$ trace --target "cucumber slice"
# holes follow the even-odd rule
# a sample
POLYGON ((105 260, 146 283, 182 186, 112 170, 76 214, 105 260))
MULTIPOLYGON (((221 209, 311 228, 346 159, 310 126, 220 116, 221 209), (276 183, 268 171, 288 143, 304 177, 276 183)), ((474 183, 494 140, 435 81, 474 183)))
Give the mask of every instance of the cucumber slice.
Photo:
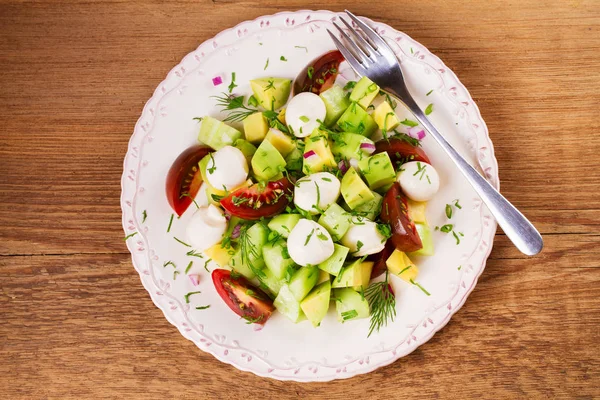
POLYGON ((233 256, 231 262, 231 267, 249 279, 253 278, 258 274, 261 278, 263 274, 262 270, 265 266, 261 250, 267 241, 269 230, 264 224, 259 222, 255 224, 244 232, 242 234, 238 240, 239 248, 233 256))
POLYGON ((296 323, 303 319, 304 315, 299 302, 292 293, 288 285, 283 285, 273 303, 276 309, 282 314, 288 318, 293 322, 296 323))
POLYGON ((338 275, 333 281, 332 287, 336 288, 347 287, 352 287, 358 291, 362 288, 366 289, 369 283, 371 271, 373 267, 374 262, 356 260, 355 262, 343 268, 338 275))
POLYGON ((318 221, 318 223, 324 227, 331 235, 334 241, 340 241, 350 226, 350 215, 340 206, 336 202, 328 207, 326 211, 322 214, 318 221))
POLYGON ((355 207, 354 211, 358 215, 366 218, 372 221, 374 221, 379 214, 380 214, 383 201, 383 196, 376 192, 372 192, 374 197, 374 198, 366 202, 359 206, 355 207))
POLYGON ((329 308, 331 292, 331 284, 329 280, 327 280, 313 289, 300 304, 302 310, 308 319, 315 327, 319 326, 322 320, 325 316, 329 308))
POLYGON ((205 116, 202 120, 200 130, 198 136, 198 140, 216 150, 218 150, 228 145, 232 145, 236 140, 242 137, 242 133, 226 124, 210 116, 205 116))
POLYGON ((396 172, 389 156, 387 152, 383 152, 361 159, 358 164, 361 172, 372 190, 374 190, 392 183, 396 180, 396 172))
POLYGON ((276 232, 282 236, 282 237, 287 238, 292 230, 301 218, 300 214, 281 214, 272 218, 268 225, 269 229, 276 232))
POLYGON ((328 127, 334 124, 348 107, 350 103, 342 87, 338 85, 333 85, 332 87, 323 92, 319 95, 323 101, 326 107, 326 115, 324 123, 328 127))
POLYGON ((434 253, 434 248, 432 236, 430 227, 426 224, 420 223, 416 223, 415 225, 423 246, 422 248, 414 252, 408 253, 409 257, 416 256, 432 256, 434 253))
POLYGON ((263 270, 264 275, 260 276, 259 279, 261 286, 264 285, 273 296, 277 296, 280 291, 281 287, 285 284, 285 281, 276 277, 268 268, 263 270))
POLYGON ((288 267, 294 265, 293 261, 290 257, 284 240, 279 240, 272 244, 268 243, 263 246, 262 251, 262 255, 267 268, 268 268, 277 279, 283 279, 286 273, 288 267))
POLYGON ((370 313, 369 304, 363 295, 350 288, 343 288, 341 289, 335 289, 333 293, 336 303, 336 310, 338 315, 338 319, 340 322, 344 322, 355 319, 368 318, 370 313))
POLYGON ((290 291, 298 301, 301 301, 311 290, 315 285, 318 279, 319 273, 319 269, 315 266, 305 266, 296 271, 290 281, 289 286, 290 291))
POLYGON ((322 263, 318 265, 318 268, 334 276, 338 276, 342 268, 349 251, 347 247, 334 243, 334 253, 326 260, 322 263))

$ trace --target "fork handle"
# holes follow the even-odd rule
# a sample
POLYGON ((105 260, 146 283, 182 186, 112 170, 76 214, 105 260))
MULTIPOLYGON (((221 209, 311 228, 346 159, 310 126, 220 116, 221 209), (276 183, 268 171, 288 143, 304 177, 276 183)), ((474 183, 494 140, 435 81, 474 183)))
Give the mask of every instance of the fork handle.
POLYGON ((506 235, 521 252, 527 255, 536 255, 543 249, 543 240, 540 234, 527 218, 520 212, 485 179, 452 147, 429 120, 413 99, 406 88, 400 88, 399 93, 394 90, 387 89, 402 100, 420 122, 434 138, 457 166, 484 202, 506 235))

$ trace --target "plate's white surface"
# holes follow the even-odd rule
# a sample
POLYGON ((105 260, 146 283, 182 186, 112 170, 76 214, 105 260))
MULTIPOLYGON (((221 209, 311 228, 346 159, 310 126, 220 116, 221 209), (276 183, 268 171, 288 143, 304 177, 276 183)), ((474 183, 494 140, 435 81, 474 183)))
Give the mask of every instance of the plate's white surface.
MULTIPOLYGON (((203 260, 186 256, 188 249, 174 240, 173 236, 185 239, 185 225, 194 210, 193 206, 179 219, 175 218, 170 234, 166 233, 171 211, 165 196, 165 178, 172 161, 186 148, 196 142, 198 124, 191 118, 208 114, 219 117, 213 96, 227 90, 232 72, 236 72, 237 94, 250 94, 249 79, 265 76, 294 77, 311 60, 334 47, 325 30, 337 14, 325 11, 301 11, 264 17, 242 23, 203 43, 168 74, 146 105, 132 135, 124 164, 121 201, 125 233, 140 232, 127 241, 133 263, 153 301, 185 337, 220 360, 259 375, 283 380, 322 381, 349 377, 374 370, 410 353, 445 325, 473 289, 491 250, 496 224, 487 209, 429 136, 424 139, 423 146, 441 176, 441 191, 428 206, 427 214, 431 227, 448 223, 444 211, 445 204, 459 198, 462 209, 455 213, 451 221, 464 235, 459 246, 450 234, 434 232, 436 255, 416 261, 420 268, 419 281, 432 295, 428 298, 417 288, 391 276, 397 298, 397 316, 394 322, 367 339, 368 319, 338 324, 332 309, 319 328, 315 329, 307 322, 294 325, 277 312, 261 330, 255 325, 247 325, 228 309, 215 292, 203 260), (183 272, 190 260, 194 261, 193 271, 202 274, 202 283, 194 288, 183 272), (173 267, 162 267, 169 260, 174 262, 181 273, 173 280, 173 267), (196 289, 203 292, 190 297, 190 304, 185 304, 184 295, 196 289), (223 84, 214 88, 211 79, 216 76, 223 77, 223 84), (208 310, 196 310, 195 306, 211 304, 208 310), (147 221, 142 223, 142 211, 147 210, 147 221)), ((497 187, 498 183, 497 165, 485 124, 468 92, 449 69, 425 48, 406 35, 384 24, 367 21, 392 44, 400 59, 410 89, 420 105, 435 104, 431 119, 451 143, 497 187)), ((398 113, 401 119, 411 116, 399 106, 398 113)))

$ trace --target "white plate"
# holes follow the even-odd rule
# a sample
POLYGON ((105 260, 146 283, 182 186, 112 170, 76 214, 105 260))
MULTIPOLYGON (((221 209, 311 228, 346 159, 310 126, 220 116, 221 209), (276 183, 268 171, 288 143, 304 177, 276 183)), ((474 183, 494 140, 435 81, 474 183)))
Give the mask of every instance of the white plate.
MULTIPOLYGON (((371 371, 410 353, 445 325, 473 289, 491 250, 496 224, 486 207, 430 137, 424 139, 423 146, 441 176, 441 191, 428 205, 427 216, 432 227, 446 223, 445 204, 459 198, 462 209, 455 212, 451 222, 464 236, 458 246, 452 234, 434 232, 435 256, 416 260, 420 268, 419 281, 432 295, 428 298, 418 288, 391 277, 397 297, 397 315, 395 321, 367 339, 368 319, 339 324, 331 311, 318 329, 305 322, 295 325, 276 312, 261 331, 257 325, 247 325, 228 309, 216 293, 202 260, 194 258, 193 271, 203 274, 201 284, 195 288, 183 272, 191 258, 186 256, 188 249, 174 240, 173 236, 185 239, 185 225, 194 210, 193 206, 179 219, 175 219, 170 234, 166 232, 172 212, 165 197, 165 176, 172 162, 183 150, 196 142, 198 123, 191 118, 208 114, 219 117, 213 96, 227 90, 232 72, 236 72, 237 94, 251 94, 248 80, 262 76, 294 77, 310 61, 334 47, 325 30, 338 15, 327 11, 282 13, 242 23, 203 43, 170 72, 147 103, 132 135, 124 164, 121 201, 125 234, 139 233, 126 241, 133 263, 153 301, 182 335, 222 361, 258 375, 282 380, 321 381, 344 378, 371 371), (174 279, 172 266, 162 267, 166 261, 173 261, 181 273, 174 279), (196 290, 203 293, 191 296, 189 305, 184 300, 184 294, 196 290), (223 84, 214 88, 212 80, 216 76, 222 76, 223 84), (195 306, 211 304, 209 309, 196 311, 195 306), (146 223, 141 222, 144 209, 147 213, 146 223), (282 55, 289 61, 280 61, 282 55)), ((389 40, 400 59, 410 89, 420 106, 434 103, 434 110, 430 117, 447 139, 497 187, 498 169, 486 127, 469 93, 450 70, 424 47, 406 35, 386 25, 366 20, 381 34, 389 40)), ((411 117, 398 107, 400 118, 411 117)))

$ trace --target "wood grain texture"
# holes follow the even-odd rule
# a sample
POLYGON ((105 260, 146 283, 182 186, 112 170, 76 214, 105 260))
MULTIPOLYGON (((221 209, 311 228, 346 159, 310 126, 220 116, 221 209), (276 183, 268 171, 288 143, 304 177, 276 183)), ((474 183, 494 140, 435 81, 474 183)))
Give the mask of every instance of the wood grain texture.
POLYGON ((332 0, 327 8, 337 11, 345 8, 392 25, 424 44, 454 70, 475 99, 489 128, 499 164, 502 191, 537 225, 545 236, 546 247, 541 255, 530 259, 519 254, 499 231, 488 265, 471 297, 445 328, 414 353, 376 372, 348 380, 323 384, 285 383, 262 379, 219 362, 180 336, 150 301, 130 263, 122 238, 119 203, 122 162, 130 135, 143 106, 167 71, 201 42, 246 19, 285 10, 323 8, 323 2, 206 0, 173 2, 74 0, 32 1, 0 0, 0 375, 3 399, 159 398, 220 398, 224 393, 233 398, 313 397, 346 398, 351 394, 376 392, 378 397, 501 398, 596 398, 600 396, 600 145, 598 110, 600 106, 600 2, 593 0, 445 1, 425 0, 412 3, 384 0, 369 2, 332 0))

